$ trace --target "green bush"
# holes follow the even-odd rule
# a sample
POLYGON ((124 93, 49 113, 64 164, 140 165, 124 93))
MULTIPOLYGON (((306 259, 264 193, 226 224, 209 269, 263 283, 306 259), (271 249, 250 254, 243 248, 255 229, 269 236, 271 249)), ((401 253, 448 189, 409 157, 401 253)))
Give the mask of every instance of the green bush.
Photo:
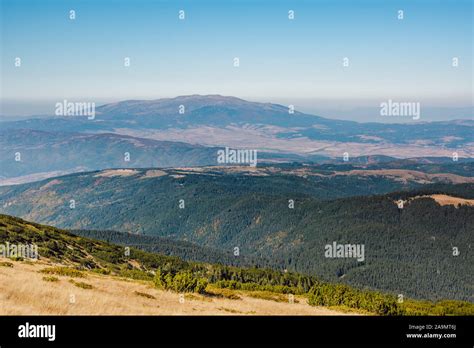
POLYGON ((167 273, 165 274, 158 270, 157 269, 154 280, 156 286, 167 290, 171 290, 177 292, 187 292, 204 293, 206 288, 208 284, 207 280, 203 278, 198 278, 194 276, 191 272, 179 272, 175 274, 167 273))
POLYGON ((448 300, 440 301, 435 303, 428 301, 417 301, 408 299, 401 305, 406 315, 434 315, 443 316, 450 315, 467 316, 465 315, 474 316, 474 304, 469 302, 461 301, 456 301, 448 300))
POLYGON ((140 270, 136 269, 125 269, 120 271, 118 275, 124 277, 137 280, 150 280, 154 279, 152 274, 145 271, 140 270))
POLYGON ((380 315, 403 315, 402 310, 394 296, 382 294, 374 291, 363 291, 351 288, 345 285, 320 284, 311 288, 309 292, 308 304, 315 306, 344 306, 352 308, 361 309, 380 315))
POLYGON ((220 280, 214 284, 219 288, 225 288, 234 290, 257 291, 266 291, 284 294, 300 294, 304 293, 302 288, 293 287, 280 285, 263 285, 251 282, 247 283, 244 283, 233 280, 220 280))

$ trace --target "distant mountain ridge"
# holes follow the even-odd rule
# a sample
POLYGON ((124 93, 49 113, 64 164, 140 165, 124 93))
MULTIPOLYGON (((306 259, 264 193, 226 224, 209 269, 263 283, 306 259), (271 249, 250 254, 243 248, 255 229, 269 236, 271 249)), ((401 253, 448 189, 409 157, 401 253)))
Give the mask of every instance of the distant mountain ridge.
MULTIPOLYGON (((215 132, 214 139, 208 138, 215 145, 226 145, 226 129, 235 129, 245 138, 253 131, 255 138, 265 136, 277 145, 279 140, 286 140, 288 144, 307 140, 317 147, 311 153, 318 152, 317 142, 330 143, 350 143, 352 148, 346 150, 357 155, 362 155, 354 144, 365 144, 370 153, 365 154, 384 154, 382 148, 373 145, 401 144, 399 157, 405 157, 402 151, 404 146, 416 147, 420 152, 419 156, 424 156, 421 145, 427 147, 442 146, 448 149, 458 149, 460 157, 470 157, 474 152, 472 148, 474 120, 464 120, 424 123, 402 124, 362 123, 330 119, 289 110, 289 106, 267 103, 250 102, 234 97, 192 95, 156 100, 131 100, 103 105, 97 108, 95 120, 88 120, 84 117, 60 117, 1 123, 4 129, 25 128, 40 130, 54 129, 58 131, 107 132, 115 132, 143 137, 209 144, 190 135, 205 136, 207 128, 208 136, 215 132)), ((289 148, 287 152, 301 153, 303 151, 289 148)), ((326 151, 323 146, 319 146, 322 155, 326 151)), ((260 138, 253 141, 260 147, 260 138)), ((247 143, 243 139, 242 146, 247 143)))
POLYGON ((460 120, 443 122, 400 124, 362 123, 330 119, 302 113, 285 106, 276 104, 252 102, 234 97, 190 95, 156 100, 130 100, 98 106, 93 120, 83 116, 40 118, 0 123, 0 180, 7 179, 6 183, 21 183, 62 173, 128 167, 140 168, 153 167, 199 166, 216 164, 216 149, 225 147, 258 151, 259 163, 269 160, 282 162, 303 161, 318 161, 322 159, 344 160, 349 163, 356 163, 364 157, 383 162, 385 158, 419 158, 440 157, 461 159, 474 158, 474 120, 460 120), (130 161, 124 161, 127 152, 130 156, 130 161))

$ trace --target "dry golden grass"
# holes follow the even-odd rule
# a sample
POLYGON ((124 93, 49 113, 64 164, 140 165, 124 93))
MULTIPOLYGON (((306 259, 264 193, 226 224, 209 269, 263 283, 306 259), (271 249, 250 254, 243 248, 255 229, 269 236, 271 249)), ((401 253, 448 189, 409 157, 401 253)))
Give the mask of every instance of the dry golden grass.
POLYGON ((145 174, 140 179, 152 178, 159 177, 167 175, 168 174, 164 171, 160 170, 147 170, 145 174))
POLYGON ((331 310, 326 308, 309 306, 303 297, 295 296, 296 303, 280 302, 247 296, 244 291, 238 293, 239 299, 232 299, 228 296, 206 296, 195 294, 184 296, 171 292, 159 290, 153 287, 152 282, 131 280, 105 275, 96 274, 91 272, 87 273, 87 283, 93 288, 84 289, 70 282, 71 277, 56 275, 59 280, 53 282, 43 280, 44 274, 37 271, 51 265, 39 261, 33 264, 27 264, 23 262, 15 262, 13 267, 0 267, 0 315, 253 315, 348 315, 342 311, 331 310))
POLYGON ((439 205, 443 206, 448 205, 455 205, 453 206, 458 207, 461 205, 474 206, 474 199, 468 199, 441 194, 431 194, 433 195, 428 195, 416 196, 409 199, 409 201, 424 198, 430 198, 436 201, 439 205))
POLYGON ((105 170, 94 176, 97 177, 105 177, 124 176, 130 176, 134 175, 138 173, 138 171, 131 169, 112 169, 110 170, 105 170))
POLYGON ((454 206, 465 205, 474 206, 474 199, 467 199, 450 196, 441 194, 434 194, 429 196, 433 199, 439 204, 443 206, 444 205, 456 205, 454 206))

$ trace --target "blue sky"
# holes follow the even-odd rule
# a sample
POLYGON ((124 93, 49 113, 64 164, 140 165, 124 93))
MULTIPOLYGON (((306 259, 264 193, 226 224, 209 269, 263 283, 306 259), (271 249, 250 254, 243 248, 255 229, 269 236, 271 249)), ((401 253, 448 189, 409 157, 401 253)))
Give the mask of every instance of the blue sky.
POLYGON ((1 53, 3 114, 19 108, 9 108, 15 103, 27 109, 36 102, 69 98, 111 101, 125 99, 170 97, 188 94, 223 94, 264 101, 298 101, 351 108, 366 107, 388 98, 418 101, 434 107, 464 107, 473 105, 473 50, 472 1, 409 0, 405 1, 357 0, 217 1, 195 0, 190 1, 128 0, 91 1, 56 0, 30 1, 1 0, 2 32, 1 53), (459 57, 460 67, 451 67, 452 57, 459 57), (187 14, 184 21, 178 20, 178 12, 181 8, 187 14), (14 65, 15 57, 22 57, 22 66, 18 69, 14 65), (124 57, 130 57, 132 65, 126 69, 123 65, 124 57), (240 57, 240 68, 233 67, 233 57, 240 57), (350 58, 350 66, 345 68, 341 65, 344 57, 350 58), (295 10, 295 20, 288 20, 288 10, 295 10), (397 20, 397 10, 404 10, 404 20, 397 20), (69 20, 70 9, 76 10, 76 20, 69 20))

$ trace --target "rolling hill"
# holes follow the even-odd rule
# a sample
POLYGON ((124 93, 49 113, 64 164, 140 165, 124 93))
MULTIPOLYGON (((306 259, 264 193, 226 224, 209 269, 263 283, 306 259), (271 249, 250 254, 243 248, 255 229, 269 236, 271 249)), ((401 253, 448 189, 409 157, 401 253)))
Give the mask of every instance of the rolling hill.
POLYGON ((270 166, 256 169, 224 167, 125 170, 109 170, 68 175, 35 183, 0 188, 1 212, 60 227, 78 229, 114 230, 187 241, 227 253, 236 251, 244 257, 269 260, 273 268, 290 270, 319 276, 329 281, 337 281, 359 286, 405 294, 410 297, 436 300, 446 298, 472 301, 472 283, 474 207, 467 205, 441 205, 427 195, 438 194, 474 199, 474 185, 471 177, 459 177, 464 183, 446 185, 446 175, 436 184, 436 177, 406 177, 374 170, 371 175, 348 175, 345 171, 335 172, 302 166, 278 168, 270 166), (365 245, 365 261, 325 257, 325 246, 334 243, 365 245), (403 209, 397 208, 397 201, 402 199, 407 203, 403 209), (453 247, 457 247, 461 254, 453 256, 453 247))
POLYGON ((39 173, 75 172, 102 169, 114 167, 143 167, 158 166, 165 167, 191 165, 191 166, 216 164, 216 150, 218 149, 177 142, 159 141, 109 133, 93 134, 69 132, 47 131, 40 131, 24 129, 16 130, 0 130, 0 179, 14 178, 21 183, 21 177, 39 173), (15 157, 18 152, 21 157, 16 162, 15 157))
MULTIPOLYGON (((116 167, 123 168, 167 167, 217 165, 217 153, 220 147, 212 147, 173 141, 161 141, 112 133, 85 133, 54 131, 42 131, 27 129, 4 129, 0 129, 0 186, 37 181, 45 178, 77 172, 97 170, 116 167)), ((329 158, 322 156, 300 156, 295 154, 264 152, 258 155, 259 163, 268 162, 281 162, 321 160, 329 158)))

